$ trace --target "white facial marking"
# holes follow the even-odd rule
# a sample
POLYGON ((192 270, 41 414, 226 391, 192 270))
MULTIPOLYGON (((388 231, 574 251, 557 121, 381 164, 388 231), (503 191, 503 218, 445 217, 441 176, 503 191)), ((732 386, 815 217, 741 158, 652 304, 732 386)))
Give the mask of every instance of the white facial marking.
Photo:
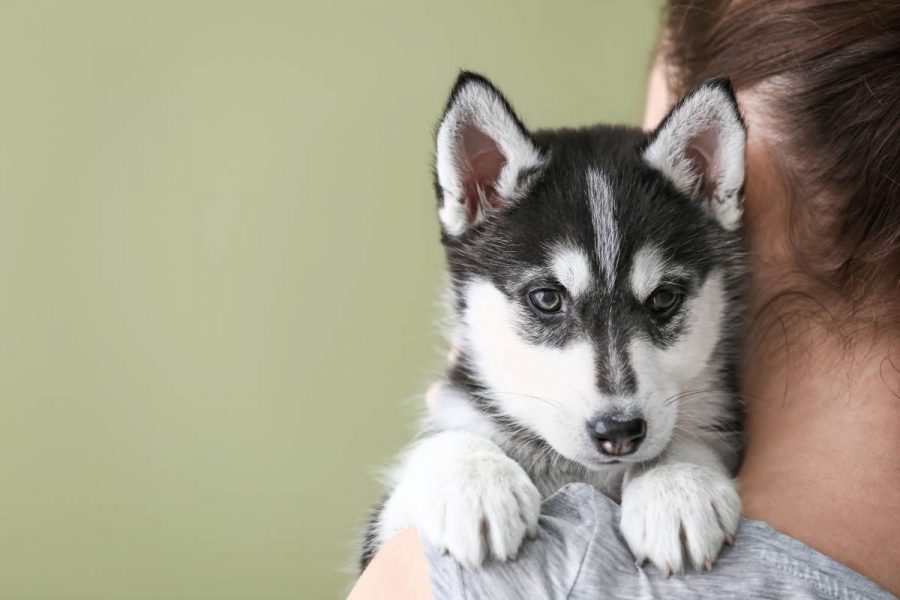
POLYGON ((630 282, 633 294, 639 301, 644 302, 659 285, 675 278, 684 276, 684 270, 679 267, 670 265, 659 249, 652 246, 645 246, 636 253, 633 260, 630 278, 630 282))
POLYGON ((519 184, 519 174, 525 170, 536 168, 542 164, 543 158, 539 151, 522 131, 498 94, 480 82, 472 81, 459 91, 440 125, 437 137, 436 168, 439 184, 443 191, 443 204, 439 211, 439 217, 448 233, 458 235, 470 225, 467 220, 467 208, 462 199, 464 187, 461 165, 459 134, 462 127, 467 124, 472 125, 492 139, 499 147, 505 159, 505 163, 493 187, 504 200, 517 200, 524 193, 519 184))
POLYGON ((584 294, 591 287, 591 274, 588 256, 581 250, 571 245, 562 244, 553 249, 551 264, 554 275, 561 284, 574 296, 584 294))
POLYGON ((613 197, 608 181, 598 170, 592 168, 587 171, 587 183, 591 208, 592 221, 596 240, 596 251, 599 258, 601 271, 610 290, 615 286, 615 276, 619 250, 620 238, 613 210, 613 197))
POLYGON ((665 273, 665 261, 660 251, 652 246, 647 246, 637 252, 633 260, 630 280, 633 294, 641 302, 645 301, 650 294, 659 284, 665 273))
POLYGON ((723 277, 721 272, 712 272, 707 278, 696 297, 688 305, 686 334, 676 343, 662 353, 664 359, 661 365, 666 372, 678 377, 684 384, 683 388, 688 389, 693 380, 705 372, 721 333, 724 318, 725 292, 723 277))

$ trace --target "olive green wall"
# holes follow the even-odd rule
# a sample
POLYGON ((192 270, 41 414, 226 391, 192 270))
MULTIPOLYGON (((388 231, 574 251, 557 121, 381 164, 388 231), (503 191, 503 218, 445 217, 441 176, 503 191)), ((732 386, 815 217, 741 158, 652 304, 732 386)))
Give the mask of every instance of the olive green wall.
POLYGON ((0 598, 128 599, 133 598, 334 598, 346 592, 356 529, 379 494, 375 473, 409 439, 420 394, 443 353, 436 323, 441 264, 430 182, 431 131, 458 68, 478 69, 497 80, 532 126, 638 120, 658 12, 657 1, 305 2, 74 2, 29 1, 0 3, 0 522, 0 598))

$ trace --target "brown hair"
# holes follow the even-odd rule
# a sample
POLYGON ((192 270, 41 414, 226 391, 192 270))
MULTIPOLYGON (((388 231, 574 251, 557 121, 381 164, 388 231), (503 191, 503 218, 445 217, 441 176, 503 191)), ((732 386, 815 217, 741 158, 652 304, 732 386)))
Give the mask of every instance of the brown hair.
POLYGON ((795 190, 791 203, 792 233, 796 257, 806 279, 838 291, 848 306, 877 305, 895 317, 900 303, 900 4, 893 0, 669 0, 665 10, 665 27, 660 49, 669 70, 670 88, 679 95, 706 77, 728 75, 739 92, 752 87, 761 91, 768 115, 780 134, 777 166, 795 190))

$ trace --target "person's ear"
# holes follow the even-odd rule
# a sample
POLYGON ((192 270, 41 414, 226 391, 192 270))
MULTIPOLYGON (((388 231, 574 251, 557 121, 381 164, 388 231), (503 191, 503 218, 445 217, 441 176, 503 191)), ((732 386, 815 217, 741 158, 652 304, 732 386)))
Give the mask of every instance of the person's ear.
POLYGON ((680 192, 701 201, 708 211, 725 229, 734 230, 740 225, 743 208, 743 191, 745 172, 746 131, 730 81, 724 77, 704 81, 690 91, 672 109, 652 134, 643 153, 644 160, 668 178, 680 192))
POLYGON ((436 147, 436 173, 440 199, 439 217, 444 230, 449 235, 459 235, 480 222, 491 213, 519 199, 526 193, 534 174, 544 162, 541 152, 504 97, 489 81, 480 75, 464 72, 458 78, 453 88, 437 132, 436 147))
POLYGON ((660 124, 677 99, 673 95, 669 87, 666 68, 668 68, 662 57, 658 56, 654 63, 649 77, 644 116, 642 126, 645 131, 652 131, 660 124))

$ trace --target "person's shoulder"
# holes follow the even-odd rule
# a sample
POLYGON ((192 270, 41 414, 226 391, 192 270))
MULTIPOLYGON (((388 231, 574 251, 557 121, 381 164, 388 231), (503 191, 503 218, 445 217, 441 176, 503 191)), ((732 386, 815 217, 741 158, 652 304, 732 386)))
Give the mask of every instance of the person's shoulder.
POLYGON ((463 569, 451 556, 442 556, 425 541, 423 545, 428 562, 434 598, 526 598, 543 599, 567 597, 575 586, 585 562, 596 553, 595 540, 604 539, 609 549, 601 551, 618 553, 618 562, 633 565, 633 560, 617 533, 618 504, 588 484, 572 483, 565 486, 543 501, 537 536, 524 541, 515 560, 506 562, 489 561, 476 570, 463 569))
POLYGON ((478 569, 467 570, 452 558, 441 554, 425 540, 420 544, 414 529, 403 533, 407 541, 391 553, 392 541, 380 552, 390 552, 380 564, 378 554, 370 567, 381 580, 375 579, 370 589, 390 593, 352 596, 359 599, 380 597, 411 598, 461 598, 535 598, 569 598, 573 600, 595 598, 600 589, 607 598, 640 598, 652 595, 675 598, 766 597, 853 598, 895 598, 888 593, 846 567, 759 522, 742 520, 735 547, 725 547, 711 571, 688 571, 672 578, 652 565, 640 568, 618 529, 620 513, 618 504, 588 484, 575 483, 566 485, 543 502, 537 537, 524 542, 516 560, 506 562, 488 561, 478 569))
POLYGON ((587 525, 591 525, 595 528, 614 528, 619 516, 619 505, 613 500, 588 483, 570 483, 565 485, 544 501, 542 509, 542 525, 548 519, 562 523, 577 523, 581 531, 587 525))
POLYGON ((548 497, 547 502, 555 501, 566 502, 570 500, 588 500, 598 503, 603 506, 615 510, 619 506, 615 501, 590 484, 581 482, 573 482, 565 485, 552 495, 548 497))

